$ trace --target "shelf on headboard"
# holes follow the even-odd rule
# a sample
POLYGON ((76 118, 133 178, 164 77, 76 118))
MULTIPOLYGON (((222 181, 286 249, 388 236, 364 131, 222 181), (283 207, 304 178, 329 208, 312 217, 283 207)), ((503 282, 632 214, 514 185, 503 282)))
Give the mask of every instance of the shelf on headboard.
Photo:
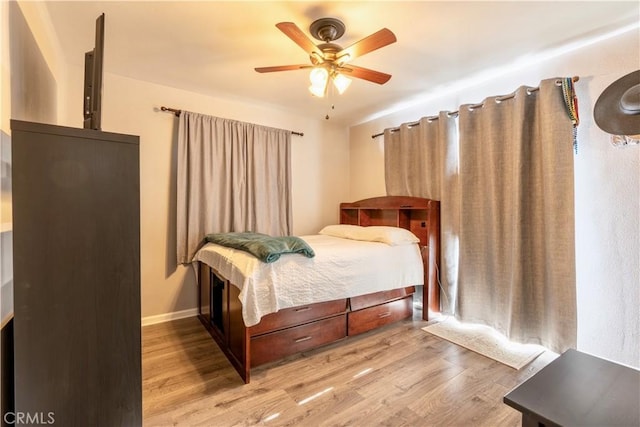
POLYGON ((435 226, 439 234, 439 202, 434 200, 405 196, 387 196, 367 199, 351 203, 341 203, 340 208, 340 223, 345 224, 368 226, 393 226, 408 229, 420 239, 421 246, 430 246, 430 232, 435 226), (437 220, 438 224, 431 224, 437 220))

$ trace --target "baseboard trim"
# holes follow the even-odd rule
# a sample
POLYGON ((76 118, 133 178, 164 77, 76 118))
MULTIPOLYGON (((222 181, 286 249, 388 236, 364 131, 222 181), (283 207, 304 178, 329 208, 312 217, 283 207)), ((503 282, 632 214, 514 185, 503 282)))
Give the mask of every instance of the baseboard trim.
POLYGON ((156 315, 151 316, 143 317, 141 321, 142 326, 146 326, 181 319, 190 317, 194 317, 198 315, 198 310, 199 309, 195 308, 190 309, 156 315))

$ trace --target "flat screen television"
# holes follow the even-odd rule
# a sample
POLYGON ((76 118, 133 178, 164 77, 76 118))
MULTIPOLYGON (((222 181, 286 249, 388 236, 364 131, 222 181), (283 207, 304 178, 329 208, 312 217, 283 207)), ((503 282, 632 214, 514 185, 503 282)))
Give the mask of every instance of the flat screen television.
POLYGON ((104 35, 105 16, 103 12, 96 20, 95 39, 95 43, 93 49, 85 53, 84 88, 83 111, 84 109, 84 121, 83 128, 88 129, 101 130, 101 107, 102 91, 103 69, 104 35))

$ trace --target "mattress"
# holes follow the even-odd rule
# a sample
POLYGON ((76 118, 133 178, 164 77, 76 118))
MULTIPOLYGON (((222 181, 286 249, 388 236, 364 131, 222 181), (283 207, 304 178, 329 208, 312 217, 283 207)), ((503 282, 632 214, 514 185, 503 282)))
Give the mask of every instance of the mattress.
POLYGON ((324 235, 299 236, 314 249, 315 257, 307 258, 298 254, 286 254, 274 263, 264 263, 246 252, 209 243, 204 246, 195 254, 194 261, 201 261, 213 268, 223 277, 239 288, 245 326, 252 326, 260 322, 262 316, 286 308, 361 295, 398 288, 421 285, 424 281, 423 264, 418 244, 410 244, 394 246, 383 243, 353 240, 324 235))

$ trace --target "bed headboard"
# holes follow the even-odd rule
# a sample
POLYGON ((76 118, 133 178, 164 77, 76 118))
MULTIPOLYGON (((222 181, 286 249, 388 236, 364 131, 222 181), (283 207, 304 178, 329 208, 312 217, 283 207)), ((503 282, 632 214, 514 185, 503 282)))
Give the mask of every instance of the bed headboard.
MULTIPOLYGON (((437 271, 440 259, 440 202, 435 200, 406 196, 384 196, 366 199, 350 203, 340 203, 340 224, 346 224, 368 226, 378 225, 399 227, 409 230, 419 238, 424 265, 425 279, 424 306, 436 312, 440 312, 439 295, 439 287, 437 281, 437 271)), ((427 320, 428 310, 423 309, 423 318, 427 320)))

